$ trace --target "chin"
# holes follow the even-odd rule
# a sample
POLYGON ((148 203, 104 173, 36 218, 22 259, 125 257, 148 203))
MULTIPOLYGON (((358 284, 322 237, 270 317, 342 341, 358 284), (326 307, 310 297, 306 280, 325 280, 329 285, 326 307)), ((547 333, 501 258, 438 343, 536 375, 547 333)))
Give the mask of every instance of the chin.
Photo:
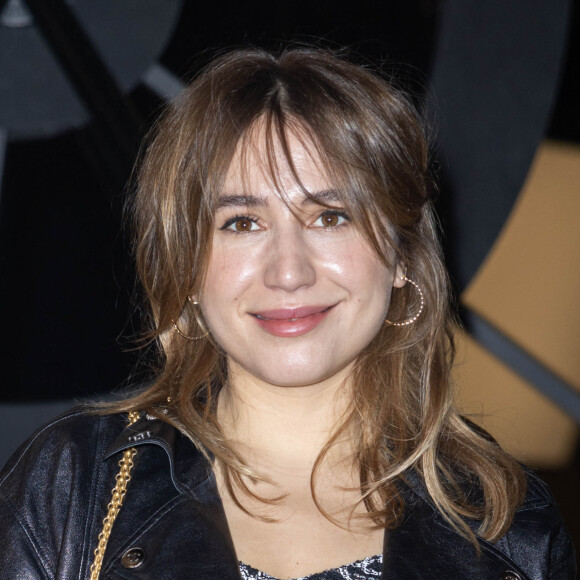
POLYGON ((294 366, 285 368, 281 365, 272 365, 276 370, 276 374, 272 375, 272 368, 270 368, 264 373, 256 374, 259 379, 274 386, 288 388, 296 388, 312 386, 319 384, 330 378, 340 375, 340 369, 326 369, 327 373, 322 369, 317 369, 319 372, 312 373, 313 365, 310 364, 306 367, 295 368, 294 366))

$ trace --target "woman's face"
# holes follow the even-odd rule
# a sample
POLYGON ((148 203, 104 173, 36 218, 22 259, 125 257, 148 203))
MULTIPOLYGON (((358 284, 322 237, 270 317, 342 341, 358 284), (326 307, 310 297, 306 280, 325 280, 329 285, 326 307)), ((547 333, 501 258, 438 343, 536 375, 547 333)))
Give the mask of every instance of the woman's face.
POLYGON ((227 354, 230 376, 258 379, 279 386, 305 386, 319 383, 332 377, 343 378, 347 376, 357 356, 370 342, 382 326, 386 317, 393 285, 401 285, 400 279, 384 265, 357 230, 335 196, 318 159, 307 151, 298 138, 290 136, 291 154, 301 182, 312 195, 331 208, 305 197, 301 188, 293 179, 280 151, 276 153, 280 168, 279 180, 290 206, 282 200, 263 169, 264 151, 259 149, 246 152, 245 179, 238 154, 233 161, 216 209, 212 251, 200 300, 204 317, 214 338, 227 354))

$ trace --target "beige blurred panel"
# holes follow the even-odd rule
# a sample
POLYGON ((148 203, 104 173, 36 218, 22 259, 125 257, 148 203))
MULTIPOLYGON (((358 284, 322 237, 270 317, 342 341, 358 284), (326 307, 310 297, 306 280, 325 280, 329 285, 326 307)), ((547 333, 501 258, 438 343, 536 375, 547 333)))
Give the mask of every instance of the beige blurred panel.
POLYGON ((458 349, 454 378, 458 386, 458 402, 460 409, 492 434, 504 449, 526 464, 538 468, 555 469, 566 465, 572 461, 579 433, 576 423, 529 384, 463 332, 457 332, 456 337, 458 349))
POLYGON ((580 390, 580 146, 546 141, 539 149, 525 185, 505 226, 487 259, 462 297, 463 302, 486 319, 570 384, 580 390))

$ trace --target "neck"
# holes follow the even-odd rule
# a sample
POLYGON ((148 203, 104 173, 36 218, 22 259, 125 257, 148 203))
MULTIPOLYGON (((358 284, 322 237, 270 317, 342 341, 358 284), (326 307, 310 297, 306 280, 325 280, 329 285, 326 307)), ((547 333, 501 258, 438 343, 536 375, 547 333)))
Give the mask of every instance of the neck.
MULTIPOLYGON (((246 373, 232 364, 230 368, 230 381, 219 396, 218 417, 224 433, 251 464, 266 464, 272 469, 272 460, 287 467, 292 464, 295 468, 310 469, 320 452, 344 417, 350 401, 350 383, 348 379, 349 368, 341 375, 312 385, 287 387, 272 385, 246 373)), ((344 443, 340 452, 339 456, 345 457, 344 443)))

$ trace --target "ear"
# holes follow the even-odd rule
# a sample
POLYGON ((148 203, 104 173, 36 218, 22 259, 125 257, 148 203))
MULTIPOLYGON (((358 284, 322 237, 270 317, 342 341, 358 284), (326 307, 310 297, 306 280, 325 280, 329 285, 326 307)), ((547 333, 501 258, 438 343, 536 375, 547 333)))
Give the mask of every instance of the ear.
POLYGON ((393 281, 393 288, 403 288, 406 283, 406 278, 404 274, 404 267, 398 262, 395 272, 395 277, 393 281))

